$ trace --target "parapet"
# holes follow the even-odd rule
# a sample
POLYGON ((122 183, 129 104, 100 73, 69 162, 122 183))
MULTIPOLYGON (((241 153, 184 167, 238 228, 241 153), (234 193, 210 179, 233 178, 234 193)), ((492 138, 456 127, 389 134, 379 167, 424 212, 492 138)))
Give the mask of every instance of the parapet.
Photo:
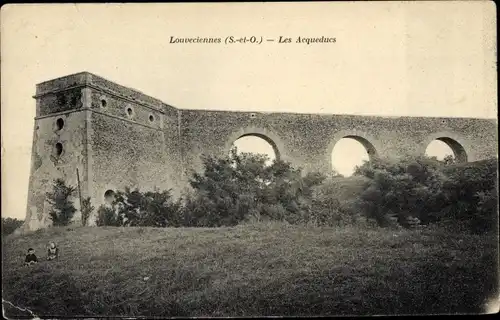
POLYGON ((140 104, 143 104, 162 112, 178 110, 176 108, 165 103, 160 100, 147 95, 137 90, 117 84, 104 78, 88 72, 82 72, 70 75, 69 75, 40 83, 36 85, 36 94, 33 98, 40 98, 47 95, 54 94, 64 91, 87 87, 130 100, 140 104))

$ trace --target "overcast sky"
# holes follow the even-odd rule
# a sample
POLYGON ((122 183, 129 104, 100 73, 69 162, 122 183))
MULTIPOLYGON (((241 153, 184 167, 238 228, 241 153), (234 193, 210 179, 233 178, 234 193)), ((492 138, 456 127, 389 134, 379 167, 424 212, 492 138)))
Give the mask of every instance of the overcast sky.
POLYGON ((351 114, 464 117, 495 118, 497 113, 495 59, 495 8, 493 2, 475 2, 359 3, 288 3, 168 4, 89 5, 3 5, 1 14, 2 200, 2 216, 25 217, 35 102, 32 98, 37 83, 81 71, 92 72, 123 85, 132 87, 179 108, 351 114), (224 37, 231 36, 292 37, 292 43, 265 42, 261 44, 169 44, 170 37, 224 37), (299 37, 335 37, 337 42, 326 44, 299 44, 294 41, 299 37))

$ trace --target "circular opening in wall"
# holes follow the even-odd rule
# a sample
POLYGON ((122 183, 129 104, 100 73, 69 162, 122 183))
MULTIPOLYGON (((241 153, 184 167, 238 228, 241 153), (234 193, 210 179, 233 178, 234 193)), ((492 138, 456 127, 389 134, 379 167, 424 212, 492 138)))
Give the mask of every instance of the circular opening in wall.
POLYGON ((57 130, 61 130, 63 128, 64 124, 64 120, 62 118, 58 118, 56 121, 56 124, 57 130))
POLYGON ((153 115, 149 115, 149 121, 152 122, 155 120, 153 115))
POLYGON ((251 118, 255 118, 256 116, 256 114, 255 113, 251 113, 250 116, 251 118))
POLYGON ((107 204, 112 204, 115 198, 115 192, 112 190, 107 190, 104 194, 104 199, 107 204))
POLYGON ((56 156, 60 156, 61 155, 63 151, 63 147, 62 143, 58 143, 60 142, 56 143, 54 149, 54 153, 56 156))
POLYGON ((108 102, 104 99, 101 99, 101 105, 102 107, 106 107, 107 103, 108 102))

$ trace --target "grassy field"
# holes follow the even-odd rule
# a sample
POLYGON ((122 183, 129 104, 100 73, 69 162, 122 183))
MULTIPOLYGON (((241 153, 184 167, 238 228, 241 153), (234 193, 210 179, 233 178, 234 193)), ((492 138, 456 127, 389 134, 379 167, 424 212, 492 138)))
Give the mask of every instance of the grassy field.
MULTIPOLYGON (((446 233, 438 230, 400 231, 324 228, 278 224, 244 225, 232 228, 197 229, 117 228, 54 228, 22 236, 10 236, 3 240, 3 298, 21 308, 28 308, 38 316, 206 316, 337 315, 354 315, 436 313, 483 313, 488 299, 498 296, 498 277, 497 237, 446 233), (48 241, 54 241, 60 245, 61 255, 59 261, 51 262, 44 261, 33 267, 22 267, 26 248, 33 247, 40 258, 44 258, 48 241)), ((32 316, 4 303, 6 317, 32 316)))

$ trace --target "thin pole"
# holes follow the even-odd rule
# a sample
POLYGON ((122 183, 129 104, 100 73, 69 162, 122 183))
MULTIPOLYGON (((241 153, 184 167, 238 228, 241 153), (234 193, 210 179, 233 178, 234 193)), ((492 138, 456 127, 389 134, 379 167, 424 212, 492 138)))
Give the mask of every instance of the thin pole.
POLYGON ((79 172, 77 167, 76 169, 77 175, 78 189, 80 205, 80 209, 82 217, 83 220, 83 208, 82 199, 80 183, 79 172))

